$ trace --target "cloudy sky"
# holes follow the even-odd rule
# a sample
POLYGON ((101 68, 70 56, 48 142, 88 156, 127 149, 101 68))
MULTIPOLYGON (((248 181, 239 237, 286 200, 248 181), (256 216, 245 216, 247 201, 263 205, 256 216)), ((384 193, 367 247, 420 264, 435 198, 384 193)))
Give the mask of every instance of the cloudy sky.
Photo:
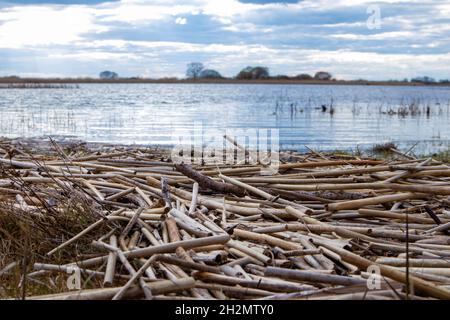
POLYGON ((286 74, 291 75, 326 70, 343 79, 400 79, 426 75, 439 79, 450 78, 450 0, 422 0, 418 1, 312 0, 289 1, 249 0, 72 0, 20 1, 0 0, 0 75, 41 76, 97 76, 101 70, 113 70, 124 76, 144 76, 149 77, 184 76, 186 63, 199 61, 227 76, 233 76, 246 65, 264 65, 269 67, 272 74, 286 74))

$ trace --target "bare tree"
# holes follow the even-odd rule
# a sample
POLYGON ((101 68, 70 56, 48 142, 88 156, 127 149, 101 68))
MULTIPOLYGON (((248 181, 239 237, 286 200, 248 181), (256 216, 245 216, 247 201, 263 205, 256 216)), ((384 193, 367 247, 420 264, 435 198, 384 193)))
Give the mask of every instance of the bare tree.
POLYGON ((202 63, 196 62, 191 62, 193 63, 189 63, 187 66, 186 74, 187 78, 191 79, 195 79, 199 78, 200 74, 204 68, 204 66, 202 63))

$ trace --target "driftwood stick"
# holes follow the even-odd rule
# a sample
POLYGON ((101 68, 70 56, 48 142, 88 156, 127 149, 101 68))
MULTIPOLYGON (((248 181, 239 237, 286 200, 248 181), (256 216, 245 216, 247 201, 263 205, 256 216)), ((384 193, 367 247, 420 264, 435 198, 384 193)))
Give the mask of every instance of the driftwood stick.
POLYGON ((167 178, 165 177, 161 177, 161 190, 162 196, 167 208, 171 209, 172 207, 171 201, 172 202, 168 186, 167 178))
POLYGON ((125 293, 133 284, 145 271, 148 268, 157 260, 158 260, 160 256, 158 255, 154 255, 146 261, 142 267, 137 271, 133 274, 129 281, 116 293, 112 299, 113 300, 119 300, 123 297, 125 293))
MULTIPOLYGON (((30 300, 105 300, 110 299, 123 287, 118 287, 114 288, 93 289, 78 291, 74 291, 57 294, 39 296, 29 297, 30 300)), ((169 280, 162 280, 155 282, 147 282, 146 285, 154 295, 164 294, 186 290, 195 287, 195 280, 190 277, 178 279, 176 284, 169 280)), ((137 286, 136 286, 129 289, 123 298, 133 298, 142 296, 142 290, 137 286)))
POLYGON ((234 229, 233 236, 240 238, 251 240, 257 242, 263 243, 267 243, 273 246, 277 246, 283 249, 288 250, 299 250, 303 249, 301 245, 274 237, 266 234, 259 234, 239 229, 234 229))
MULTIPOLYGON (((113 251, 112 250, 109 254, 105 273, 104 282, 103 281, 104 286, 110 286, 112 285, 115 273, 116 264, 117 256, 117 252, 113 251)), ((117 248, 117 237, 113 234, 110 238, 110 245, 117 248)))
POLYGON ((171 264, 190 269, 214 273, 220 273, 220 270, 216 267, 214 267, 198 263, 185 260, 171 256, 163 255, 165 256, 161 256, 159 260, 163 262, 171 264))
POLYGON ((210 230, 202 224, 198 222, 184 213, 179 210, 175 209, 172 209, 168 214, 177 220, 178 220, 194 229, 197 229, 198 231, 202 231, 210 235, 212 234, 211 230, 210 230))
POLYGON ((0 277, 6 274, 11 270, 16 267, 18 263, 15 261, 13 262, 12 262, 7 265, 2 269, 0 271, 0 277))
POLYGON ((426 196, 422 194, 410 193, 399 193, 397 194, 387 195, 357 200, 327 204, 326 205, 326 209, 330 211, 337 211, 341 210, 358 209, 370 205, 376 205, 385 203, 389 202, 393 202, 411 199, 420 199, 426 197, 426 196))
MULTIPOLYGON (((106 249, 111 251, 116 252, 121 262, 132 278, 136 276, 138 278, 136 270, 134 268, 128 260, 124 253, 120 248, 114 247, 105 243, 101 242, 100 242, 103 246, 106 249)), ((147 286, 145 282, 142 278, 139 278, 139 285, 147 299, 151 299, 152 295, 151 291, 147 286)))
MULTIPOLYGON (((450 261, 437 259, 417 259, 409 258, 409 267, 435 268, 450 268, 450 261)), ((402 258, 381 257, 376 260, 377 263, 398 267, 406 267, 406 259, 402 258)))
POLYGON ((243 279, 235 277, 227 276, 204 272, 194 272, 193 277, 196 279, 202 280, 204 282, 210 282, 233 286, 233 285, 237 285, 245 287, 254 288, 258 288, 264 290, 282 292, 294 292, 306 290, 315 288, 309 285, 300 284, 293 282, 284 281, 271 278, 270 279, 260 278, 256 280, 250 279, 243 279))
POLYGON ((233 286, 229 286, 218 284, 205 283, 201 282, 197 282, 195 286, 197 288, 202 288, 212 290, 218 290, 223 292, 236 298, 241 299, 251 297, 255 297, 268 296, 274 293, 265 290, 249 288, 245 288, 233 286))
POLYGON ((196 182, 193 184, 192 197, 191 202, 189 208, 189 214, 190 216, 193 215, 196 209, 197 205, 197 200, 199 188, 199 186, 198 182, 196 182))
POLYGON ((127 236, 129 232, 133 227, 135 225, 144 209, 144 208, 141 207, 135 212, 129 222, 123 230, 121 235, 123 236, 127 236))
MULTIPOLYGON (((343 249, 332 246, 328 243, 323 243, 322 245, 335 252, 340 255, 343 260, 354 265, 359 267, 362 270, 367 270, 368 267, 372 265, 378 266, 382 275, 405 284, 407 280, 405 273, 392 267, 387 266, 380 264, 374 262, 343 249)), ((415 289, 428 294, 433 297, 441 299, 450 299, 450 291, 446 289, 441 288, 437 286, 432 283, 410 275, 408 280, 415 289)))
POLYGON ((152 207, 153 205, 153 203, 149 197, 143 192, 141 188, 137 187, 135 187, 135 190, 141 197, 146 203, 149 207, 152 207))
POLYGON ((365 284, 368 282, 363 279, 337 275, 324 274, 312 271, 298 270, 291 270, 283 268, 271 267, 267 267, 265 273, 266 276, 272 276, 299 281, 303 281, 313 283, 326 283, 336 285, 347 285, 345 286, 365 284))
POLYGON ((427 224, 434 224, 434 220, 412 214, 406 213, 405 214, 388 211, 377 210, 371 209, 360 209, 359 208, 358 213, 363 216, 368 216, 384 218, 396 219, 404 221, 408 218, 409 222, 414 223, 414 222, 418 223, 427 224), (408 217, 405 216, 408 215, 408 217))
POLYGON ((427 159, 416 166, 410 169, 408 170, 410 171, 404 171, 398 174, 383 181, 385 183, 391 183, 395 181, 403 178, 407 176, 411 173, 411 169, 413 171, 425 166, 432 161, 432 158, 429 158, 427 159))
POLYGON ((426 234, 432 233, 435 232, 442 232, 446 231, 450 229, 450 222, 443 224, 436 227, 430 229, 424 232, 426 234))
MULTIPOLYGON (((125 257, 135 258, 146 257, 159 253, 168 253, 173 252, 179 247, 186 249, 217 244, 223 244, 229 241, 230 237, 227 233, 222 235, 219 235, 196 239, 179 241, 177 242, 162 244, 145 248, 136 249, 131 251, 124 252, 125 257)), ((81 262, 83 266, 95 265, 102 262, 106 260, 107 256, 100 257, 94 258, 81 262)), ((105 246, 94 240, 93 244, 96 245, 105 246)))
POLYGON ((125 190, 117 193, 105 198, 105 200, 110 201, 114 201, 119 199, 129 194, 134 192, 135 190, 135 188, 133 187, 130 188, 125 190))
POLYGON ((266 256, 263 254, 247 246, 241 242, 235 240, 231 240, 226 244, 231 248, 233 248, 245 253, 250 256, 266 264, 271 260, 271 258, 266 256))
POLYGON ((270 194, 259 189, 232 178, 226 176, 222 174, 219 174, 219 177, 224 180, 230 183, 246 190, 269 201, 277 202, 286 205, 290 205, 295 207, 299 210, 306 214, 310 214, 313 212, 311 209, 293 202, 289 201, 283 199, 278 197, 274 197, 270 194))
POLYGON ((174 218, 168 217, 167 219, 166 217, 165 223, 167 227, 169 238, 170 242, 174 242, 179 241, 181 240, 178 229, 176 225, 176 222, 174 218))
POLYGON ((125 209, 121 209, 117 211, 104 218, 99 220, 88 227, 62 244, 47 253, 48 256, 53 255, 53 254, 67 246, 76 241, 92 230, 99 226, 105 222, 108 221, 108 217, 112 217, 120 215, 125 209))
POLYGON ((200 187, 207 189, 215 190, 215 191, 226 194, 227 193, 235 194, 237 196, 241 197, 245 195, 245 191, 243 189, 233 185, 219 182, 213 180, 207 176, 199 172, 194 170, 191 166, 184 164, 175 164, 176 170, 180 172, 186 176, 192 179, 198 183, 200 187))

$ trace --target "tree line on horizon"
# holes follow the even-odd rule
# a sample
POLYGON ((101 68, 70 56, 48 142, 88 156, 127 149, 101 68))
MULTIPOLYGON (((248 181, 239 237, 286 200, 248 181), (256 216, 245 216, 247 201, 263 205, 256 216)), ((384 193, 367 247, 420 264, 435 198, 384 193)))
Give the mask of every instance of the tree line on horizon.
MULTIPOLYGON (((329 72, 322 71, 316 72, 314 76, 304 73, 291 77, 284 75, 271 76, 269 72, 269 68, 262 66, 248 66, 243 69, 234 77, 231 79, 243 80, 262 80, 266 79, 289 80, 316 80, 329 81, 334 80, 329 72)), ((200 62, 192 62, 187 65, 186 74, 186 78, 191 80, 204 79, 215 80, 226 79, 230 79, 221 75, 217 70, 205 68, 204 64, 200 62)), ((104 71, 99 74, 99 78, 107 80, 119 79, 119 75, 115 72, 111 71, 104 71)))
MULTIPOLYGON (((306 81, 310 80, 331 81, 337 81, 332 75, 331 73, 324 71, 319 71, 312 75, 306 73, 302 73, 295 76, 279 75, 271 76, 267 67, 263 66, 248 66, 243 69, 234 77, 230 78, 222 76, 219 72, 213 69, 205 68, 204 64, 200 62, 192 62, 187 65, 186 74, 186 78, 192 80, 216 80, 225 79, 248 80, 264 80, 268 79, 277 80, 302 80, 306 81)), ((432 84, 433 83, 442 83, 446 84, 450 83, 450 80, 446 79, 442 79, 438 81, 431 77, 427 76, 423 76, 409 79, 397 80, 385 80, 388 82, 404 82, 432 84)), ((118 79, 119 75, 115 72, 111 71, 104 71, 99 74, 100 79, 118 79)), ((368 82, 368 80, 363 79, 359 79, 355 81, 368 82)), ((180 80, 177 78, 171 78, 169 79, 180 80)), ((135 77, 131 79, 140 79, 135 77)))
MULTIPOLYGON (((330 72, 323 71, 319 71, 312 75, 306 73, 302 73, 294 76, 280 75, 270 75, 269 68, 264 66, 248 66, 239 71, 234 77, 224 77, 217 71, 213 69, 205 68, 204 64, 200 62, 190 62, 187 66, 185 79, 192 80, 234 80, 281 80, 320 81, 344 81, 339 79, 335 79, 330 72)), ((138 77, 120 77, 118 73, 113 71, 106 70, 99 73, 99 79, 106 80, 126 79, 127 80, 166 80, 177 81, 183 80, 175 77, 165 77, 157 79, 138 77)), ((421 76, 409 79, 397 80, 371 81, 374 82, 383 82, 394 83, 398 82, 405 83, 414 83, 431 84, 435 83, 446 84, 450 84, 450 80, 446 79, 437 80, 428 76, 421 76)), ((0 77, 4 81, 10 81, 14 80, 27 79, 12 75, 10 76, 0 77)), ((350 82, 372 82, 365 79, 358 79, 356 80, 344 80, 350 82)), ((94 79, 92 78, 84 78, 87 79, 94 79)), ((65 78, 57 78, 61 79, 65 78)))

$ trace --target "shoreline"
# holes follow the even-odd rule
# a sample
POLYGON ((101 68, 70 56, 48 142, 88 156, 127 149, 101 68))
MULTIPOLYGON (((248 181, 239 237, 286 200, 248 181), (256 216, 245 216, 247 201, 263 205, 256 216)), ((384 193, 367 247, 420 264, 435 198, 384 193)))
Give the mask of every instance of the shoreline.
POLYGON ((21 148, 35 152, 56 152, 55 147, 52 143, 53 141, 59 146, 65 149, 81 148, 89 152, 107 152, 111 150, 121 149, 125 151, 131 151, 141 149, 166 151, 167 152, 172 148, 166 145, 144 144, 129 144, 117 143, 95 142, 86 141, 75 137, 69 137, 59 136, 57 137, 51 137, 51 140, 47 137, 24 137, 14 138, 0 137, 0 147, 5 144, 21 148))
POLYGON ((217 79, 194 80, 190 79, 145 79, 125 78, 113 79, 109 80, 105 79, 83 78, 19 78, 5 77, 0 79, 0 89, 9 88, 1 85, 3 84, 10 85, 39 84, 243 84, 292 85, 346 85, 369 86, 400 86, 423 87, 450 87, 450 83, 415 83, 399 81, 376 81, 354 80, 333 80, 329 81, 317 80, 280 80, 276 79, 258 80, 217 79))
MULTIPOLYGON (((32 137, 23 137, 11 138, 0 136, 0 150, 3 145, 7 145, 34 153, 35 152, 51 154, 58 153, 52 141, 65 150, 78 149, 82 149, 86 152, 109 152, 112 150, 133 151, 140 150, 164 152, 169 155, 174 146, 169 144, 162 145, 156 144, 132 144, 104 142, 96 142, 83 140, 73 136, 32 137)), ((390 143, 386 143, 377 145, 383 150, 377 151, 373 150, 378 146, 375 144, 364 149, 341 149, 337 148, 333 149, 322 149, 312 151, 317 154, 326 154, 341 157, 367 157, 385 160, 392 156, 396 155, 402 157, 404 150, 395 148, 389 150, 390 143)), ((433 157, 445 162, 450 162, 450 150, 420 154, 416 154, 417 157, 422 158, 433 157)), ((307 154, 312 152, 310 148, 308 151, 303 151, 293 148, 279 149, 280 155, 289 157, 294 154, 307 154)))

